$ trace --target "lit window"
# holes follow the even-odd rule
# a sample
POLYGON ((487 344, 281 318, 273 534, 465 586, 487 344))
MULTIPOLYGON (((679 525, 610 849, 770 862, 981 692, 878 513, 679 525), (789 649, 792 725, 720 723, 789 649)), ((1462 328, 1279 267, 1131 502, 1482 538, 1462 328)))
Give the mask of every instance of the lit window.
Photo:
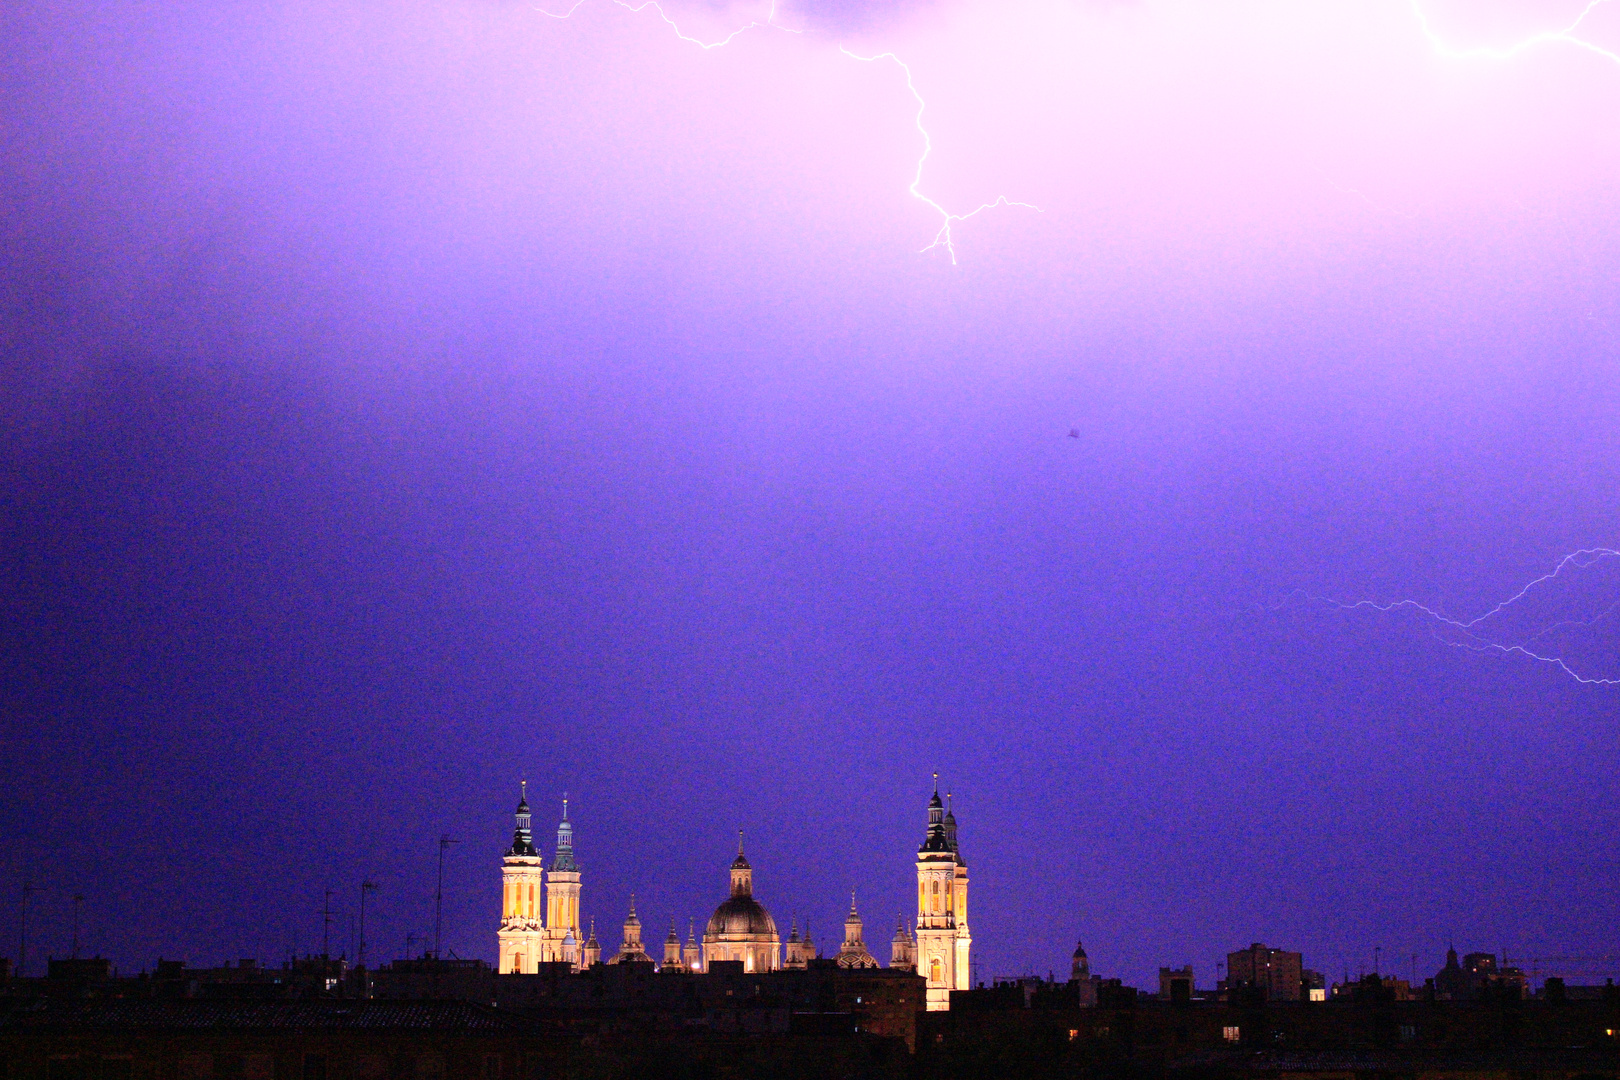
POLYGON ((1240 1028, 1236 1026, 1226 1026, 1222 1028, 1223 1039, 1228 1042, 1238 1042, 1240 1039, 1240 1028))
POLYGON ((1326 1001, 1326 992, 1325 988, 1311 988, 1309 991, 1309 1000, 1313 1002, 1322 1001, 1326 1001))
POLYGON ((1068 1034, 1069 1041, 1073 1042, 1079 1037, 1079 1029, 1069 1029, 1068 1034))

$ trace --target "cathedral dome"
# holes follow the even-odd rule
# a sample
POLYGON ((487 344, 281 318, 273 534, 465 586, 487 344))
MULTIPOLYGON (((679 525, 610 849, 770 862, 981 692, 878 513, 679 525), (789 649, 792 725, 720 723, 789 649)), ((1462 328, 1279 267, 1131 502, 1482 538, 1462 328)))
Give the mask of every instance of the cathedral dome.
POLYGON ((735 939, 740 937, 767 936, 774 938, 777 933, 773 920, 763 906, 747 894, 738 894, 730 897, 718 907, 708 923, 705 939, 735 939))

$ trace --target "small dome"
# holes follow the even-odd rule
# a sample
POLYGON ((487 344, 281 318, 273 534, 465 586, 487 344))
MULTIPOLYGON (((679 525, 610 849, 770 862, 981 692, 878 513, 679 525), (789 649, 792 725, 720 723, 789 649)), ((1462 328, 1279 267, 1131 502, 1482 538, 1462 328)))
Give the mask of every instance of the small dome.
POLYGON ((764 908, 748 894, 732 896, 719 906, 707 924, 706 937, 729 938, 746 935, 754 936, 761 935, 775 936, 777 932, 772 918, 764 908))

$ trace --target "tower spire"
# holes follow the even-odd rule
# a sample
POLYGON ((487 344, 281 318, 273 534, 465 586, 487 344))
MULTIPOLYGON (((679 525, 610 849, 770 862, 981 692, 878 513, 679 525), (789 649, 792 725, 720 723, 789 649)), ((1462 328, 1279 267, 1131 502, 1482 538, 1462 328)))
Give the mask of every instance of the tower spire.
POLYGON ((741 834, 739 830, 739 846, 738 853, 730 867, 731 891, 733 896, 746 896, 751 895, 752 889, 751 874, 751 866, 743 852, 741 841, 741 834))
POLYGON ((526 780, 521 780, 520 785, 520 800, 515 812, 515 826, 513 843, 508 855, 535 856, 539 854, 532 845, 532 820, 529 806, 526 799, 526 780))
POLYGON ((564 793, 563 798, 562 817, 558 827, 556 852, 551 869, 555 872, 578 872, 578 867, 574 858, 572 826, 568 816, 568 795, 564 793))

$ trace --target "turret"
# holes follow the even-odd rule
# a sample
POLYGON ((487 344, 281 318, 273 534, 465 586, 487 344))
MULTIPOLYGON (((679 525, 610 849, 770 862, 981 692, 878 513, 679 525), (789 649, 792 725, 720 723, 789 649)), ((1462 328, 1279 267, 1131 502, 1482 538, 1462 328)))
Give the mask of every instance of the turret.
POLYGON ((919 853, 937 853, 954 851, 952 845, 946 835, 944 820, 944 804, 937 789, 938 774, 934 773, 935 787, 928 804, 928 824, 923 842, 919 848, 919 853))
POLYGON ((633 943, 636 947, 636 951, 644 951, 641 947, 641 922, 636 912, 634 894, 631 894, 629 911, 623 925, 623 941, 627 947, 633 943))
POLYGON ((530 809, 526 799, 526 781, 521 781, 520 786, 520 800, 515 813, 516 820, 513 843, 507 855, 539 857, 539 853, 532 844, 532 821, 530 809))
POLYGON ((863 938, 863 923, 856 908, 855 897, 852 892, 851 908, 845 920, 845 928, 844 941, 836 960, 841 968, 874 968, 879 965, 866 948, 863 938))
POLYGON ((675 972, 683 969, 681 949, 681 944, 672 918, 668 934, 665 940, 662 964, 663 970, 675 972))
POLYGON ((752 896, 751 866, 744 855, 742 833, 740 829, 737 855, 730 867, 731 885, 731 893, 733 897, 752 896))
POLYGON ((563 800, 562 815, 558 828, 556 853, 551 867, 551 871, 566 871, 577 872, 579 868, 574 859, 572 826, 568 816, 568 799, 565 793, 563 800))
POLYGON ((899 919, 897 929, 891 943, 891 968, 907 970, 916 970, 916 940, 909 931, 905 918, 902 914, 899 919))
POLYGON ((590 927, 590 934, 582 949, 581 958, 581 967, 588 969, 601 961, 601 948, 594 931, 594 919, 592 919, 590 927))
POLYGON ((650 963, 652 959, 645 951, 641 938, 641 921, 635 911, 634 894, 630 900, 630 909, 623 925, 623 935, 621 951, 608 961, 611 965, 629 962, 643 962, 650 963))
POLYGON ((702 966, 701 949, 695 935, 695 920, 689 920, 689 934, 685 946, 683 956, 683 963, 687 970, 694 972, 700 971, 702 966))

